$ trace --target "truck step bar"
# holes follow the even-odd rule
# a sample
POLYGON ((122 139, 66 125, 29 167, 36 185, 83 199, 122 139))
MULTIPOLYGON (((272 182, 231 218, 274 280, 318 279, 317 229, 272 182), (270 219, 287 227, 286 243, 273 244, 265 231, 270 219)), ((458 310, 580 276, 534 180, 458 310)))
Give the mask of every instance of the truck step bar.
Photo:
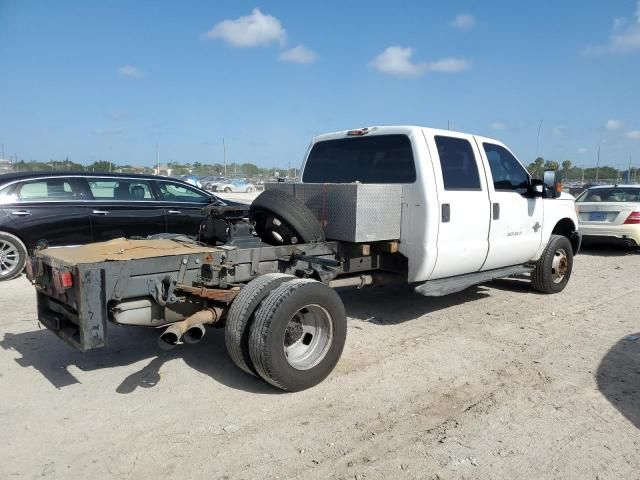
POLYGON ((526 273, 530 273, 533 269, 533 265, 517 265, 503 268, 485 271, 428 281, 415 287, 415 292, 424 296, 442 296, 461 291, 475 285, 487 282, 492 280, 526 273))

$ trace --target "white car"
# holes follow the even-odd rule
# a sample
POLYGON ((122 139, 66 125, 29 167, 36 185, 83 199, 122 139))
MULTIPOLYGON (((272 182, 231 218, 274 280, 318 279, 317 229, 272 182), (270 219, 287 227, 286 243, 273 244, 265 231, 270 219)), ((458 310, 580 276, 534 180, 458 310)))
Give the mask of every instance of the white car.
POLYGON ((227 183, 223 183, 216 186, 216 190, 214 191, 228 193, 232 192, 237 193, 241 192, 244 193, 250 193, 255 191, 256 189, 255 185, 251 183, 248 183, 242 180, 234 180, 227 183))
POLYGON ((579 229, 585 239, 636 247, 640 246, 640 185, 607 185, 590 187, 577 197, 576 202, 580 225, 579 229))

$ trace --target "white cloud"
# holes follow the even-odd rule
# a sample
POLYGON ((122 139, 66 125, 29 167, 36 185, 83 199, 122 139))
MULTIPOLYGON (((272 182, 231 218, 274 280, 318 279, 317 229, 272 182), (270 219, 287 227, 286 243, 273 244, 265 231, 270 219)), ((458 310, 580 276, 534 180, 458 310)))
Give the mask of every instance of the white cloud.
POLYGON ((490 124, 490 128, 496 130, 502 130, 506 128, 506 125, 503 123, 499 121, 496 121, 490 124))
POLYGON ((588 149, 585 147, 580 147, 578 150, 579 153, 583 154, 588 152, 588 149))
POLYGON ((403 77, 417 77, 430 71, 448 73, 455 73, 460 72, 469 68, 471 63, 466 60, 453 58, 446 58, 430 63, 424 62, 416 63, 412 61, 413 49, 409 47, 405 48, 398 46, 392 46, 387 48, 372 61, 370 62, 370 66, 383 73, 403 77))
POLYGON ((619 120, 613 119, 611 119, 606 122, 605 128, 610 131, 614 131, 619 129, 623 127, 623 122, 619 120))
POLYGON ((302 64, 309 64, 314 62, 317 58, 317 54, 312 50, 308 48, 303 45, 299 45, 295 47, 284 51, 280 54, 279 58, 280 60, 290 62, 302 64))
POLYGON ((476 24, 476 20, 474 16, 469 14, 458 14, 450 24, 451 26, 460 30, 467 31, 472 29, 476 24))
POLYGON ((631 139, 636 140, 640 140, 640 130, 633 130, 628 132, 627 132, 626 136, 631 139))
POLYGON ((640 50, 640 0, 638 0, 636 5, 635 18, 629 21, 625 18, 618 18, 614 19, 612 31, 606 43, 585 48, 582 53, 587 56, 596 55, 601 55, 611 53, 627 53, 640 50))
POLYGON ((209 31, 203 35, 207 38, 212 38, 221 39, 233 46, 238 47, 250 47, 265 46, 276 42, 284 45, 286 33, 281 23, 276 17, 264 14, 256 7, 250 15, 244 16, 231 20, 232 19, 223 20, 212 27, 209 31))
POLYGON ((463 59, 451 58, 446 58, 427 64, 427 70, 432 71, 448 73, 456 73, 461 72, 470 68, 471 64, 469 61, 463 59))
POLYGON ((138 79, 142 78, 143 74, 137 67, 130 65, 125 65, 118 68, 118 73, 121 77, 138 79))
POLYGON ((418 76, 426 71, 426 65, 413 63, 412 64, 411 57, 414 51, 410 48, 404 48, 397 46, 392 46, 387 48, 370 63, 370 66, 383 73, 399 76, 418 76))

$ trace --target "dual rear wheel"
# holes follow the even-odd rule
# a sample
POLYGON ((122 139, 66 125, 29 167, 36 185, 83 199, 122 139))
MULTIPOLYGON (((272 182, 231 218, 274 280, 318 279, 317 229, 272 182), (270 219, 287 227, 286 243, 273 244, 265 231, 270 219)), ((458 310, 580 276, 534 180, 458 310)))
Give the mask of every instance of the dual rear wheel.
POLYGON ((300 279, 286 274, 266 274, 247 284, 232 304, 225 329, 225 338, 228 350, 233 362, 246 372, 259 376, 274 386, 287 391, 299 391, 315 386, 329 375, 339 360, 345 344, 347 327, 344 305, 335 291, 322 283, 309 279, 300 279))

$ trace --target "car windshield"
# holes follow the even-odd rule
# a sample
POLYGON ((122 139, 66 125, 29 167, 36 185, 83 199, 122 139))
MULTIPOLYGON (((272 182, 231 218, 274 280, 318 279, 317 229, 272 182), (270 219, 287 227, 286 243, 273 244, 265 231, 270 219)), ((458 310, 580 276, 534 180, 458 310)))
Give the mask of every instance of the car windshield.
POLYGON ((576 200, 577 203, 606 202, 627 202, 640 203, 640 187, 613 187, 609 188, 597 188, 589 189, 582 193, 576 200))

